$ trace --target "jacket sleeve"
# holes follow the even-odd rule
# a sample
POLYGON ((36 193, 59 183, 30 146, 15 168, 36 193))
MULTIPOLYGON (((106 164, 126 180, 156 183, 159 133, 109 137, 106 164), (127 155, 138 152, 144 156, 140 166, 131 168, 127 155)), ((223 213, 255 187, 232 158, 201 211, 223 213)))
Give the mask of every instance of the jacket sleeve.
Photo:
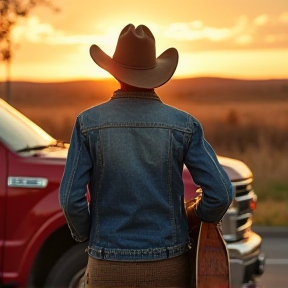
POLYGON ((65 216, 73 238, 79 242, 83 242, 89 239, 91 221, 88 209, 86 196, 87 188, 90 178, 90 173, 92 166, 92 162, 88 148, 88 141, 81 132, 80 127, 81 118, 78 115, 73 131, 65 168, 59 191, 59 198, 60 204, 65 216))
POLYGON ((233 188, 228 176, 220 164, 214 151, 208 142, 205 140, 203 130, 200 123, 197 120, 193 119, 193 130, 187 151, 187 153, 184 161, 196 185, 198 185, 203 189, 202 198, 195 212, 198 217, 203 221, 214 223, 218 223, 222 218, 232 202, 234 195, 233 188))

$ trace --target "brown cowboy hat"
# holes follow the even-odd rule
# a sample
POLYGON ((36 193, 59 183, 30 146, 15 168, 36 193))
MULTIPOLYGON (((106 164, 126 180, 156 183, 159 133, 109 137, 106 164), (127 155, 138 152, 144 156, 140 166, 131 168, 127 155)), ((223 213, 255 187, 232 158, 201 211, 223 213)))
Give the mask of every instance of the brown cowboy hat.
POLYGON ((167 82, 173 75, 178 63, 178 51, 174 48, 170 48, 163 52, 160 56, 156 58, 155 40, 153 35, 149 28, 144 25, 140 25, 136 28, 133 24, 128 24, 121 32, 116 47, 115 52, 112 58, 105 53, 95 44, 90 47, 90 54, 95 63, 115 77, 116 79, 129 85, 141 88, 155 88, 160 86, 167 82))

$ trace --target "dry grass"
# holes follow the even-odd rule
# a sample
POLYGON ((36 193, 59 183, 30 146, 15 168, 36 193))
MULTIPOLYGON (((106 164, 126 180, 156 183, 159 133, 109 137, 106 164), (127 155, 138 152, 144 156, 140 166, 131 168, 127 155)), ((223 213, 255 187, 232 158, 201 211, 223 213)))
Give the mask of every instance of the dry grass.
POLYGON ((231 101, 220 105, 215 104, 188 105, 188 103, 180 107, 196 116, 201 122, 204 128, 206 138, 214 148, 217 154, 241 160, 249 166, 253 173, 254 179, 253 187, 258 196, 258 207, 254 219, 255 224, 260 225, 288 226, 288 102, 280 101, 274 101, 270 103, 261 102, 239 103, 231 101))
MULTIPOLYGON (((255 223, 259 225, 288 225, 288 132, 288 86, 286 80, 274 81, 244 81, 216 79, 195 79, 188 81, 184 81, 170 84, 163 88, 158 90, 161 99, 168 104, 190 113, 200 120, 204 128, 206 138, 218 154, 241 160, 250 167, 254 175, 254 189, 258 196, 258 208, 255 214, 255 223)), ((114 90, 118 88, 115 82, 85 82, 46 84, 21 83, 14 88, 13 105, 43 128, 55 138, 69 141, 73 125, 76 117, 81 111, 99 103, 108 100, 114 90)))
POLYGON ((271 199, 269 200, 263 201, 258 203, 256 212, 253 217, 254 221, 254 223, 258 225, 271 226, 275 226, 275 224, 278 226, 288 226, 288 203, 287 201, 283 202, 276 201, 271 199))

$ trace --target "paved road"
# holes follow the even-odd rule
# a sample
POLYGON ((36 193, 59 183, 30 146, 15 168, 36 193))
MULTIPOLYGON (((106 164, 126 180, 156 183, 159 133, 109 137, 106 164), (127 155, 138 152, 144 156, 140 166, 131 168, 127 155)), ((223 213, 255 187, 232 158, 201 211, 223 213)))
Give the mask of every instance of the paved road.
POLYGON ((264 273, 261 277, 257 278, 257 283, 258 281, 262 288, 288 288, 288 228, 280 228, 254 227, 253 230, 261 236, 263 240, 262 245, 262 250, 265 254, 266 258, 266 264, 264 273))

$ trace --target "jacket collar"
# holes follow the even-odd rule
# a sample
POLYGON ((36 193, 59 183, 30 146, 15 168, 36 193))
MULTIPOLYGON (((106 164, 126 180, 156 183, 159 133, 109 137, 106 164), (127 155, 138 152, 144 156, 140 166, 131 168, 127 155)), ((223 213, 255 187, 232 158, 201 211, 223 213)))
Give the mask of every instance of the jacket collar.
POLYGON ((152 92, 135 92, 116 90, 111 98, 112 100, 126 98, 147 99, 154 100, 162 102, 159 97, 154 91, 152 92))

